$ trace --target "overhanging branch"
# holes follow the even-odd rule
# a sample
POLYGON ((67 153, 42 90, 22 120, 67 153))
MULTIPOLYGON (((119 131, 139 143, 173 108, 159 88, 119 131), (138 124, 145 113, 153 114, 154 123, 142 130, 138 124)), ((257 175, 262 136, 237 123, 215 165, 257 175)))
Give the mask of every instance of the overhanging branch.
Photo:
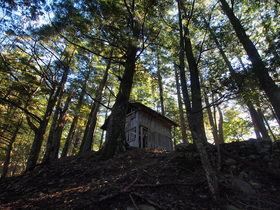
POLYGON ((22 107, 18 105, 14 102, 4 98, 0 97, 0 100, 4 101, 11 104, 12 105, 18 108, 23 111, 30 116, 35 120, 40 123, 41 121, 41 119, 37 116, 28 111, 27 109, 22 107))

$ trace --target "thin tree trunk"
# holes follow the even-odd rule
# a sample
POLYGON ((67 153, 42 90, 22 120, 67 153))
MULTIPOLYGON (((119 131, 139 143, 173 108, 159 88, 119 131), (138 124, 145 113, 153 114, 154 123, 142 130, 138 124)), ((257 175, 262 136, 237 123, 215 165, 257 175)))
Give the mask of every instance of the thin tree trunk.
POLYGON ((219 131, 219 144, 221 144, 225 143, 224 141, 223 126, 223 114, 219 106, 217 106, 217 108, 219 115, 219 125, 218 123, 219 131))
POLYGON ((65 125, 66 121, 66 117, 69 107, 72 97, 73 91, 75 90, 73 90, 68 97, 65 103, 63 111, 60 114, 60 116, 58 120, 57 126, 55 130, 54 136, 52 137, 54 138, 52 148, 51 146, 50 156, 50 160, 52 161, 57 159, 58 157, 58 156, 60 145, 63 129, 65 125))
MULTIPOLYGON (((240 82, 241 81, 235 81, 236 84, 241 92, 243 97, 244 101, 246 104, 249 110, 252 120, 255 126, 256 125, 258 129, 262 134, 263 138, 265 138, 270 139, 268 135, 268 133, 265 127, 264 123, 262 119, 258 114, 255 109, 251 101, 250 100, 250 96, 248 92, 240 82)), ((233 78, 235 78, 238 76, 237 75, 232 66, 225 53, 217 39, 215 34, 211 28, 209 27, 208 26, 209 32, 210 30, 211 35, 215 42, 219 50, 219 51, 223 58, 233 78)), ((239 61, 240 59, 242 66, 243 64, 242 61, 239 57, 239 61)), ((244 70, 246 71, 245 67, 243 66, 244 70)))
POLYGON ((83 151, 84 146, 86 139, 87 136, 90 130, 91 124, 91 122, 93 118, 94 114, 95 103, 93 100, 91 107, 91 111, 88 117, 88 118, 85 130, 83 136, 80 147, 79 152, 80 153, 84 152, 83 151))
POLYGON ((217 178, 215 173, 211 165, 205 146, 207 140, 204 128, 201 98, 201 94, 199 78, 199 74, 192 50, 191 42, 189 38, 188 27, 185 28, 186 35, 187 36, 183 37, 183 28, 181 12, 181 4, 180 0, 178 0, 178 9, 180 32, 180 44, 181 48, 180 52, 181 80, 182 89, 184 98, 186 105, 188 114, 187 115, 189 124, 193 139, 199 153, 200 157, 205 173, 208 183, 209 189, 214 200, 219 200, 219 190, 217 178), (192 105, 192 107, 189 102, 189 98, 185 98, 189 95, 186 95, 187 89, 185 91, 183 88, 186 87, 185 72, 183 68, 182 69, 183 63, 183 52, 184 46, 185 49, 189 66, 191 78, 192 105), (185 39, 185 46, 183 41, 185 39))
POLYGON ((191 42, 189 38, 188 28, 185 28, 187 32, 185 39, 185 46, 186 54, 189 65, 191 80, 192 104, 192 113, 189 120, 190 129, 191 129, 194 141, 199 152, 203 167, 205 171, 206 177, 208 181, 208 185, 211 193, 214 200, 218 200, 219 198, 218 183, 215 171, 212 167, 210 162, 209 157, 206 151, 205 145, 207 142, 207 140, 204 127, 201 96, 201 91, 199 79, 199 74, 195 60, 193 55, 192 50, 191 42))
MULTIPOLYGON (((84 136, 81 149, 80 150, 81 153, 88 151, 91 151, 93 142, 93 136, 95 128, 97 121, 98 114, 100 107, 100 103, 102 100, 104 89, 107 81, 108 75, 109 70, 111 65, 111 59, 109 59, 107 65, 103 78, 99 86, 99 88, 97 94, 96 100, 94 103, 91 117, 90 121, 90 125, 88 130, 87 133, 84 134, 84 136)), ((111 50, 110 57, 112 57, 113 51, 114 50, 111 50)))
POLYGON ((54 150, 55 140, 54 136, 55 134, 55 130, 58 124, 58 121, 59 113, 61 109, 62 98, 64 93, 65 86, 67 81, 68 74, 70 69, 71 68, 67 67, 66 68, 63 73, 63 75, 61 79, 60 85, 57 91, 59 91, 59 94, 55 112, 53 116, 51 127, 49 133, 47 144, 47 146, 42 163, 48 163, 53 160, 51 159, 53 158, 51 152, 52 154, 53 148, 54 150))
POLYGON ((57 100, 58 95, 59 91, 56 91, 56 94, 54 94, 55 90, 55 88, 53 88, 51 94, 50 94, 47 106, 46 111, 44 115, 43 120, 42 119, 38 128, 36 127, 35 126, 27 116, 28 123, 32 130, 34 131, 35 135, 27 163, 26 168, 26 172, 29 171, 33 170, 35 168, 39 155, 44 137, 48 123, 50 119, 53 109, 57 100))
POLYGON ((280 90, 279 88, 272 79, 269 74, 267 69, 258 52, 258 51, 253 43, 250 39, 240 22, 238 18, 234 15, 233 11, 229 6, 226 0, 220 0, 221 5, 223 10, 229 19, 234 29, 239 40, 242 44, 253 66, 253 70, 260 83, 262 88, 265 92, 276 113, 277 117, 280 118, 280 90))
POLYGON ((181 126, 181 130, 183 143, 188 144, 186 143, 190 143, 189 142, 187 135, 187 129, 185 120, 184 115, 183 106, 182 101, 180 88, 179 77, 176 67, 175 65, 174 67, 175 75, 177 91, 178 102, 179 110, 180 120, 181 126))
POLYGON ((48 138, 46 149, 43 159, 42 163, 49 163, 51 160, 51 152, 54 142, 53 143, 54 139, 55 131, 58 121, 59 114, 61 107, 62 99, 63 95, 62 92, 61 92, 57 102, 55 112, 54 112, 51 125, 48 138))
POLYGON ((204 95, 205 103, 208 115, 210 125, 212 129, 212 133, 214 140, 215 144, 217 145, 219 142, 218 132, 217 125, 214 120, 213 115, 212 113, 210 104, 208 96, 207 97, 206 92, 204 95))
MULTIPOLYGON (((270 32, 271 26, 271 15, 266 15, 261 21, 262 25, 265 30, 264 31, 264 35, 266 39, 266 42, 268 46, 270 51, 274 57, 274 59, 273 66, 276 68, 270 68, 271 71, 273 71, 273 74, 276 74, 277 82, 279 82, 279 75, 276 70, 280 65, 280 56, 278 52, 277 54, 277 47, 274 42, 276 42, 275 41, 271 35, 271 30, 270 32)), ((267 5, 268 4, 265 4, 265 8, 267 5)))
POLYGON ((192 110, 190 118, 191 124, 193 126, 192 131, 193 129, 193 138, 198 139, 203 143, 205 144, 207 143, 207 139, 205 133, 203 115, 202 108, 201 91, 199 77, 199 73, 192 49, 191 41, 189 38, 189 33, 188 28, 185 28, 186 33, 185 40, 185 51, 187 59, 189 65, 191 84, 191 90, 192 106, 192 110))
MULTIPOLYGON (((102 133, 100 143, 99 145, 99 149, 100 151, 103 145, 103 141, 104 135, 105 132, 104 129, 102 129, 102 133)), ((107 107, 111 107, 110 106, 111 93, 110 93, 108 101, 108 103, 107 107)), ((105 119, 107 119, 108 115, 108 109, 106 109, 105 115, 105 119)))
MULTIPOLYGON (((265 123, 270 133, 273 138, 274 141, 278 140, 277 139, 272 130, 269 124, 260 108, 258 108, 257 111, 259 115, 260 117, 261 115, 261 117, 265 123)), ((258 107, 260 107, 259 105, 258 107)))
POLYGON ((73 155, 77 154, 79 148, 79 144, 81 141, 82 140, 78 137, 82 136, 83 131, 78 129, 76 132, 75 138, 74 140, 72 149, 71 154, 73 155))
POLYGON ((62 157, 66 157, 68 154, 69 148, 72 142, 75 132, 78 122, 79 115, 77 114, 76 114, 73 119, 68 135, 65 143, 63 149, 61 156, 62 157))
MULTIPOLYGON (((243 91, 241 92, 244 92, 244 96, 243 97, 246 104, 249 109, 250 114, 254 125, 255 126, 257 127, 257 132, 260 132, 260 133, 263 139, 271 140, 265 125, 264 119, 261 112, 258 112, 255 108, 251 100, 249 99, 251 98, 247 91, 241 86, 239 89, 243 91)), ((244 65, 241 58, 238 55, 238 58, 241 64, 244 71, 247 72, 247 70, 244 65)), ((253 90, 253 85, 251 80, 249 80, 249 85, 253 90)), ((257 97, 257 107, 261 107, 260 106, 258 103, 259 99, 257 97)), ((256 135, 257 137, 257 133, 256 132, 256 135)))
POLYGON ((256 125, 262 136, 262 138, 270 140, 270 137, 269 136, 266 128, 262 118, 260 117, 258 113, 255 109, 251 101, 249 99, 246 104, 249 109, 252 120, 256 125))
MULTIPOLYGON (((213 115, 212 113, 210 104, 209 99, 206 92, 204 90, 204 99, 208 115, 210 125, 212 129, 212 133, 214 140, 215 143, 218 147, 219 139, 218 134, 216 121, 214 120, 213 115)), ((199 73, 200 79, 202 84, 204 84, 204 79, 200 71, 199 73)))
POLYGON ((64 145, 63 150, 61 156, 62 157, 66 157, 68 153, 69 149, 70 146, 73 139, 78 122, 79 117, 79 113, 81 108, 84 96, 84 92, 82 89, 80 97, 78 101, 78 103, 76 107, 76 113, 74 117, 69 131, 68 134, 66 141, 64 145))
POLYGON ((78 123, 79 115, 82 105, 85 93, 86 87, 87 89, 87 84, 89 79, 90 73, 90 71, 89 71, 86 76, 82 88, 80 95, 75 111, 76 112, 74 117, 69 131, 68 134, 61 156, 62 157, 66 157, 68 153, 70 145, 71 145, 76 129, 78 123))
POLYGON ((164 117, 165 115, 165 108, 164 104, 163 89, 162 78, 161 74, 160 63, 159 56, 157 56, 157 60, 158 62, 157 67, 158 67, 157 71, 158 75, 158 81, 159 89, 160 97, 161 109, 161 113, 164 117))
POLYGON ((3 166, 1 175, 1 179, 6 177, 7 175, 8 170, 11 158, 12 148, 13 150, 13 145, 16 139, 18 132, 19 131, 22 124, 22 116, 21 118, 17 124, 16 128, 12 137, 9 143, 8 147, 6 151, 6 154, 3 166))

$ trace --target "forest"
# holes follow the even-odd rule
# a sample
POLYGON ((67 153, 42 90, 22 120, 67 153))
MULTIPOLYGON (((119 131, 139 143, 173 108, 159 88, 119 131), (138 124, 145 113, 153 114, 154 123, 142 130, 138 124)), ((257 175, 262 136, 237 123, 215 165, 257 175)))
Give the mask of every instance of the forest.
POLYGON ((219 0, 215 1, 195 0, 68 0, 53 1, 43 0, 5 0, 0 3, 1 46, 0 57, 0 158, 1 178, 18 175, 32 170, 39 164, 48 164, 60 158, 85 153, 92 150, 99 151, 99 158, 105 160, 128 150, 124 133, 127 106, 130 101, 140 102, 165 116, 180 125, 172 130, 174 144, 187 143, 194 143, 199 153, 207 178, 209 188, 214 198, 217 194, 217 181, 205 148, 205 144, 214 144, 218 149, 220 144, 246 140, 250 138, 263 139, 274 142, 280 137, 280 103, 279 75, 280 67, 280 2, 276 0, 219 0), (100 128, 110 114, 110 118, 106 133, 100 128))

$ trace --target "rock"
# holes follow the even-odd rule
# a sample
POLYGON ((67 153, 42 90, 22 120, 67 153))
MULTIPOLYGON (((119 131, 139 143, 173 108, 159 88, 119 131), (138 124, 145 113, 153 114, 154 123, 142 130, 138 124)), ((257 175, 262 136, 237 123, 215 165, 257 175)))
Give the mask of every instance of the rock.
POLYGON ((249 177, 248 176, 248 174, 246 172, 242 171, 241 171, 239 175, 240 180, 241 179, 249 177))
POLYGON ((192 144, 188 144, 182 143, 175 146, 175 148, 176 151, 185 151, 190 149, 194 147, 193 146, 192 144))
MULTIPOLYGON (((155 210, 157 209, 150 205, 140 205, 138 206, 137 207, 138 209, 141 210, 155 210)), ((135 209, 137 208, 133 206, 129 206, 128 208, 127 206, 127 210, 137 210, 135 209)))
POLYGON ((250 181, 249 184, 255 189, 261 189, 262 186, 258 183, 256 182, 250 181))
POLYGON ((224 208, 227 210, 242 210, 232 205, 229 205, 224 208))
POLYGON ((249 184, 243 180, 239 179, 233 179, 232 184, 232 186, 246 194, 255 194, 255 191, 250 184, 249 184))
POLYGON ((228 166, 234 165, 238 162, 232 158, 228 158, 226 159, 224 164, 228 166))

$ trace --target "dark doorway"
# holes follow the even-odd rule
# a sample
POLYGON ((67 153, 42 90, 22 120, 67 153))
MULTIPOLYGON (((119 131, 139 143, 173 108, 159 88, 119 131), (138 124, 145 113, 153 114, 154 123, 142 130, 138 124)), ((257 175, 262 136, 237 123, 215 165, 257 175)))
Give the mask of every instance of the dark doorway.
POLYGON ((148 128, 141 125, 139 127, 139 148, 147 148, 148 146, 148 128))

